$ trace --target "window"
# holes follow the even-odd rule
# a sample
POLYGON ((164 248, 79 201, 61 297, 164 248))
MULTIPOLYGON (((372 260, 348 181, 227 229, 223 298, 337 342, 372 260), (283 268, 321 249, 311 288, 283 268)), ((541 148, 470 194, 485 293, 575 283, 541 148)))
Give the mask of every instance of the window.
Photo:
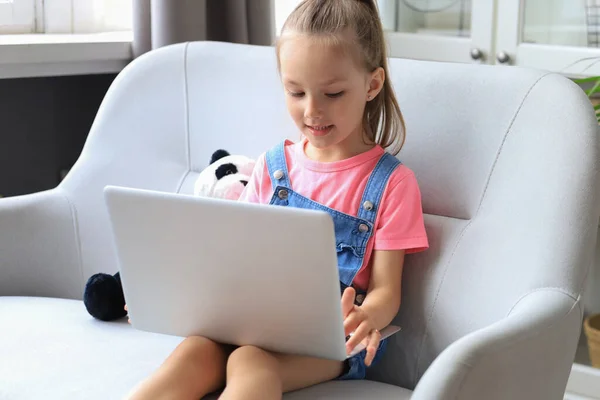
POLYGON ((30 33, 35 32, 35 0, 0 0, 0 33, 4 34, 19 33, 30 33))
POLYGON ((132 0, 0 0, 0 34, 37 33, 89 33, 123 31, 128 31, 132 29, 132 0))
POLYGON ((0 0, 0 79, 48 76, 112 73, 121 71, 132 59, 132 0, 0 0))

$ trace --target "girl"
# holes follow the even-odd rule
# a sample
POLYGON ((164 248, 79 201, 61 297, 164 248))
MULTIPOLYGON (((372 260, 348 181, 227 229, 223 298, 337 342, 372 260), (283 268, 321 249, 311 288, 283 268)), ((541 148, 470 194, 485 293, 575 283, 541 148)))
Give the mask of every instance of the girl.
POLYGON ((353 333, 346 346, 349 352, 359 343, 366 343, 366 350, 344 362, 272 353, 253 346, 234 347, 222 345, 201 337, 187 337, 153 375, 139 386, 131 399, 198 399, 223 387, 222 399, 279 399, 283 393, 335 379, 363 379, 367 369, 384 351, 385 341, 381 342, 379 330, 388 325, 398 313, 404 254, 428 248, 428 243, 424 227, 419 189, 414 174, 391 154, 398 154, 404 139, 403 119, 389 81, 383 32, 374 0, 304 0, 288 17, 276 46, 279 71, 286 95, 287 109, 303 136, 299 143, 283 142, 259 158, 253 175, 242 196, 241 201, 323 210, 330 213, 334 221, 342 294, 341 298, 346 334, 353 333))

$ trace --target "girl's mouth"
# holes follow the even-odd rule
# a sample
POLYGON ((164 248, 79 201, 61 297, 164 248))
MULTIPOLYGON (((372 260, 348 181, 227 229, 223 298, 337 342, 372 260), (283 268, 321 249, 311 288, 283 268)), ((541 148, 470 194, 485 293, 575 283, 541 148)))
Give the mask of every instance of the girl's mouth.
POLYGON ((329 125, 313 126, 306 125, 307 127, 311 132, 314 136, 324 136, 328 134, 331 130, 333 127, 333 125, 329 125))

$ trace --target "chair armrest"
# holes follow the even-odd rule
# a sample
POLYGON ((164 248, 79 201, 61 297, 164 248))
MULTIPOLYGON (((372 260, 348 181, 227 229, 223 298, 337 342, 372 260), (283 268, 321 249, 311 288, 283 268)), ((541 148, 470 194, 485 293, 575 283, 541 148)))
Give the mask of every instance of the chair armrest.
POLYGON ((81 298, 83 285, 75 211, 65 194, 59 189, 26 195, 0 199, 0 296, 36 296, 70 298, 81 298))
POLYGON ((485 328, 465 336, 448 347, 431 365, 417 385, 411 400, 452 399, 469 400, 522 399, 535 400, 563 399, 565 389, 574 357, 581 329, 582 312, 579 300, 559 289, 548 288, 534 291, 523 297, 513 308, 506 318, 485 328))

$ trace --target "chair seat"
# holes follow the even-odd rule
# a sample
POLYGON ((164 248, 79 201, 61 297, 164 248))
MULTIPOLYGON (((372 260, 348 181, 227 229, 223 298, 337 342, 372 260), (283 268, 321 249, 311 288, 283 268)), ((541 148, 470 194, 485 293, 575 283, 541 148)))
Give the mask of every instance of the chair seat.
MULTIPOLYGON (((289 393, 283 396, 283 400, 352 400, 375 399, 383 399, 406 400, 410 399, 412 395, 412 391, 392 385, 366 380, 360 381, 338 381, 328 382, 305 389, 289 393)), ((215 394, 206 397, 205 400, 217 400, 219 395, 215 394)))
POLYGON ((392 385, 371 381, 365 380, 363 381, 339 381, 329 382, 296 392, 290 393, 284 396, 284 400, 343 400, 374 399, 385 399, 406 400, 411 398, 412 391, 392 385))
POLYGON ((180 342, 182 338, 144 332, 133 329, 125 319, 113 322, 98 321, 89 315, 81 301, 46 298, 0 297, 0 320, 3 328, 0 332, 0 353, 3 359, 11 362, 0 362, 0 399, 119 399, 129 392, 134 385, 154 370, 180 342))
MULTIPOLYGON (((125 319, 112 322, 98 321, 89 315, 81 301, 49 298, 21 297, 0 297, 0 319, 3 328, 0 332, 0 353, 3 359, 11 362, 0 362, 0 398, 15 399, 117 399, 126 395, 132 387, 158 367, 180 342, 183 338, 139 331, 132 328, 125 319)), ((368 381, 355 382, 331 382, 286 395, 284 399, 339 399, 385 398, 409 399, 411 392, 394 386, 368 381)))

